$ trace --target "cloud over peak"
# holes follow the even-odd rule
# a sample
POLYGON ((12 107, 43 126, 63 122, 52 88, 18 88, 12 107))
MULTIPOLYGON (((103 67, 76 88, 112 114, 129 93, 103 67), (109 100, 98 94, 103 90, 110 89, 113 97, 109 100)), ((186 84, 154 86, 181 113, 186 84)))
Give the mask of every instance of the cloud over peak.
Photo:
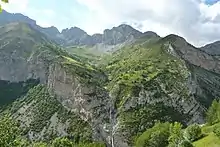
POLYGON ((116 24, 123 22, 127 22, 137 28, 143 31, 151 30, 157 32, 159 35, 164 36, 173 33, 180 35, 186 38, 187 40, 195 45, 200 46, 206 43, 211 42, 216 40, 220 40, 220 2, 216 2, 209 6, 204 0, 145 0, 120 0, 120 2, 117 0, 77 0, 81 3, 85 5, 92 11, 102 15, 97 15, 95 19, 99 20, 101 26, 116 24), (101 21, 106 19, 109 21, 101 21))
MULTIPOLYGON (((63 8, 59 8, 64 11, 58 11, 51 7, 44 10, 45 14, 40 17, 34 15, 35 5, 30 5, 27 7, 24 6, 28 4, 28 0, 22 0, 16 6, 23 8, 24 14, 33 16, 38 22, 44 22, 45 24, 57 26, 58 28, 74 26, 76 25, 86 31, 90 34, 102 32, 104 29, 119 25, 125 22, 142 31, 153 31, 162 36, 164 36, 172 33, 183 36, 188 41, 196 46, 200 46, 213 41, 220 40, 220 2, 216 0, 145 0, 76 0, 67 0, 68 4, 63 8), (67 18, 65 11, 69 10, 69 15, 67 18), (75 5, 70 5, 72 2, 75 5), (21 3, 23 1, 26 3, 21 3)), ((59 6, 64 1, 58 1, 53 3, 59 6)), ((11 6, 15 4, 9 4, 14 10, 18 8, 11 6)), ((43 0, 39 0, 39 3, 45 4, 43 0)), ((11 3, 15 2, 16 0, 10 0, 11 3)))

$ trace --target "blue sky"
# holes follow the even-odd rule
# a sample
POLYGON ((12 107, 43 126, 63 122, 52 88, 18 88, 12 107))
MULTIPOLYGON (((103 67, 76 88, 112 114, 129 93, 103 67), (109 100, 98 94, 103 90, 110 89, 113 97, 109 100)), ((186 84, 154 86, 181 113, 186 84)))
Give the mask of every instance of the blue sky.
POLYGON ((211 5, 212 5, 219 1, 220 0, 205 0, 205 3, 211 5))
POLYGON ((10 12, 19 13, 21 13, 28 16, 33 19, 36 20, 39 25, 46 27, 51 26, 55 26, 60 30, 73 26, 80 26, 84 28, 84 20, 88 20, 90 18, 90 14, 89 10, 86 6, 81 4, 76 0, 65 0, 65 3, 61 0, 10 0, 9 4, 4 4, 3 8, 10 12))
MULTIPOLYGON (((75 0, 65 0, 65 3, 61 0, 26 0, 27 3, 24 9, 14 8, 14 7, 8 10, 8 11, 13 12, 20 12, 36 20, 39 25, 46 26, 51 26, 51 25, 55 26, 59 28, 59 30, 72 26, 83 26, 84 20, 88 18, 90 13, 88 8, 84 5, 81 4, 75 0)), ((10 6, 15 3, 11 2, 13 4, 7 4, 10 6)))
POLYGON ((33 7, 36 9, 43 10, 47 10, 50 14, 50 12, 55 14, 53 15, 51 14, 48 19, 50 19, 51 23, 53 24, 61 25, 62 27, 62 21, 66 21, 63 24, 64 28, 66 26, 77 25, 79 25, 83 23, 83 19, 86 17, 88 17, 89 11, 87 7, 81 4, 74 0, 65 0, 65 2, 62 1, 64 0, 30 0, 28 4, 28 7, 33 7))
POLYGON ((119 25, 122 23, 126 23, 143 32, 146 31, 153 31, 157 33, 161 36, 165 36, 171 33, 177 34, 182 36, 195 45, 200 46, 220 39, 220 0, 145 0, 9 0, 10 4, 4 4, 3 8, 10 12, 15 12, 24 14, 37 21, 37 24, 44 27, 55 26, 60 30, 76 26, 84 30, 89 34, 98 33, 102 33, 104 29, 119 25))

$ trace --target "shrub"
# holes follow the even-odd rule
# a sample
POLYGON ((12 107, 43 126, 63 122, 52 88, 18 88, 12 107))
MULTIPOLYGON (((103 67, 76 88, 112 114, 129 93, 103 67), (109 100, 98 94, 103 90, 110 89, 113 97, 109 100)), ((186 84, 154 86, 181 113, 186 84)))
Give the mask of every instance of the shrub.
POLYGON ((218 102, 216 101, 218 100, 213 100, 212 104, 208 110, 207 113, 206 119, 209 125, 212 125, 219 122, 220 120, 220 103, 218 102))
POLYGON ((220 138, 220 126, 218 125, 216 126, 215 126, 213 131, 216 136, 220 138))
POLYGON ((200 126, 196 124, 195 124, 188 126, 186 129, 185 134, 185 138, 190 141, 191 141, 191 142, 196 140, 200 138, 202 134, 200 126))
POLYGON ((186 140, 184 140, 184 142, 183 140, 179 146, 180 147, 193 147, 192 143, 186 140))
POLYGON ((182 124, 177 122, 176 122, 170 125, 170 135, 168 140, 169 142, 169 147, 174 147, 180 144, 184 139, 182 129, 182 124))
POLYGON ((140 136, 137 139, 136 143, 136 147, 146 147, 144 146, 151 147, 158 147, 167 146, 168 144, 168 138, 170 134, 169 131, 169 123, 158 123, 156 124, 155 125, 155 126, 151 128, 146 131, 140 136))
POLYGON ((1 116, 0 123, 0 146, 3 147, 9 147, 14 146, 18 144, 20 144, 17 140, 21 137, 20 134, 20 130, 17 123, 13 120, 7 115, 2 118, 1 116))
POLYGON ((78 146, 76 147, 105 147, 107 146, 103 143, 96 142, 92 143, 82 143, 78 144, 78 146))
POLYGON ((30 146, 35 147, 48 147, 48 145, 46 143, 42 142, 36 142, 38 143, 34 143, 30 146))
POLYGON ((72 143, 69 139, 65 138, 57 138, 53 141, 52 146, 53 147, 73 147, 74 146, 73 141, 72 143))

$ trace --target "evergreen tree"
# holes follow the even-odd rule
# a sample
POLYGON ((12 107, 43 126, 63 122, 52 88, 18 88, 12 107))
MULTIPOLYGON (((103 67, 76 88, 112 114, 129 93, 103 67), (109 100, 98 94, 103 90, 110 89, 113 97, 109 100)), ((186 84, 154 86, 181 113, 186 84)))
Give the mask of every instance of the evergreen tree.
POLYGON ((53 141, 52 146, 53 147, 74 147, 73 141, 72 143, 69 139, 65 138, 57 138, 53 141))
POLYGON ((168 140, 169 140, 169 147, 176 147, 180 146, 180 145, 184 139, 182 129, 182 124, 177 122, 174 122, 176 123, 170 125, 170 136, 168 140))
POLYGON ((19 146, 20 142, 20 130, 17 123, 15 123, 12 119, 11 120, 9 116, 3 116, 5 117, 1 118, 0 123, 0 146, 3 147, 10 147, 19 146))
POLYGON ((208 110, 207 113, 207 118, 206 116, 207 122, 210 126, 211 125, 212 125, 220 121, 220 103, 218 102, 216 101, 218 100, 213 100, 212 104, 208 110))
POLYGON ((202 132, 200 126, 198 124, 195 124, 191 125, 186 128, 185 135, 186 139, 190 141, 194 141, 200 138, 202 134, 202 132))
POLYGON ((168 138, 170 134, 169 129, 170 124, 168 123, 156 123, 154 127, 151 128, 146 131, 139 137, 138 138, 136 142, 136 147, 146 147, 144 146, 151 147, 158 147, 167 146, 168 144, 168 138))

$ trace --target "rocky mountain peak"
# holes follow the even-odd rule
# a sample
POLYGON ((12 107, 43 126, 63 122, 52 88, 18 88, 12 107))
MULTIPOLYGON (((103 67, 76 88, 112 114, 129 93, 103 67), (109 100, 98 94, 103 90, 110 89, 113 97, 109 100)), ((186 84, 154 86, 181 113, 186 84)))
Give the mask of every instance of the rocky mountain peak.
POLYGON ((183 37, 173 34, 169 34, 171 35, 167 35, 167 36, 163 38, 163 40, 173 42, 179 40, 186 42, 186 41, 183 37))
POLYGON ((210 44, 204 45, 206 46, 201 47, 201 51, 202 50, 212 55, 220 55, 220 41, 216 41, 216 42, 210 44))
POLYGON ((111 28, 113 29, 108 29, 104 30, 103 39, 106 44, 117 44, 125 42, 127 40, 132 40, 134 39, 142 36, 142 33, 139 31, 135 29, 128 25, 124 24, 123 24, 116 27, 111 28))
POLYGON ((87 33, 83 30, 77 27, 72 27, 69 29, 67 28, 62 30, 61 34, 69 36, 69 35, 72 36, 76 36, 74 37, 85 35, 87 35, 87 33))
POLYGON ((90 36, 83 30, 77 27, 70 27, 72 28, 68 29, 69 28, 62 30, 61 34, 63 38, 64 38, 66 42, 65 43, 66 46, 71 45, 91 45, 92 43, 92 41, 91 36, 90 36))
POLYGON ((136 35, 137 36, 143 34, 141 32, 135 29, 129 25, 125 24, 122 24, 116 27, 111 28, 113 29, 108 29, 104 30, 104 34, 116 32, 119 32, 124 35, 136 35))
POLYGON ((111 50, 117 50, 118 46, 122 47, 122 46, 133 42, 137 39, 144 36, 153 37, 158 37, 157 33, 151 32, 147 32, 143 33, 135 29, 131 26, 126 24, 122 24, 116 27, 109 29, 104 30, 102 34, 95 34, 90 36, 83 30, 77 27, 73 27, 64 29, 60 32, 55 26, 45 28, 38 26, 35 21, 26 16, 22 14, 16 13, 15 14, 6 12, 7 11, 3 11, 3 12, 0 16, 0 25, 4 25, 13 22, 21 22, 29 24, 36 30, 40 31, 40 32, 45 34, 50 40, 52 40, 58 44, 64 46, 78 46, 76 45, 85 46, 89 46, 95 48, 104 52, 111 50))
MULTIPOLYGON (((82 45, 93 46, 98 44, 102 44, 106 47, 108 48, 112 48, 111 46, 119 45, 121 44, 125 44, 128 42, 134 41, 136 39, 146 35, 146 34, 139 31, 135 29, 131 26, 126 24, 122 24, 118 26, 111 29, 107 29, 103 31, 103 34, 95 34, 91 36, 89 35, 83 30, 77 27, 73 27, 64 29, 60 32, 59 31, 56 27, 53 27, 43 28, 37 25, 35 20, 33 20, 28 17, 18 13, 9 13, 5 11, 3 11, 3 12, 0 16, 0 25, 2 25, 13 22, 23 22, 29 24, 33 27, 39 31, 43 33, 49 38, 59 44, 63 46, 69 46, 82 45)), ((156 34, 152 32, 150 33, 148 32, 147 34, 151 36, 156 36, 156 34)))
POLYGON ((60 33, 58 29, 56 27, 52 26, 51 27, 43 28, 43 29, 49 33, 54 34, 55 35, 60 33))
POLYGON ((144 32, 143 35, 144 36, 153 37, 151 36, 158 37, 159 37, 159 35, 152 31, 146 31, 148 32, 144 32))
POLYGON ((7 11, 3 10, 1 15, 0 16, 0 25, 2 25, 12 22, 24 22, 32 25, 36 25, 36 21, 22 14, 18 13, 8 13, 7 11))

